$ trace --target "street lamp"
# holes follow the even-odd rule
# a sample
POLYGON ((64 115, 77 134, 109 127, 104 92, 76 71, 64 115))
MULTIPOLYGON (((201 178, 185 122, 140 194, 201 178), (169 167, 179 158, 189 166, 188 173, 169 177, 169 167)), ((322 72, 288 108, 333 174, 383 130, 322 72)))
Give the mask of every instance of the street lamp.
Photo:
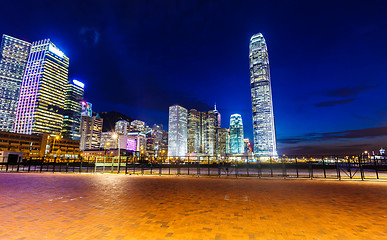
POLYGON ((60 138, 59 134, 58 136, 57 134, 54 138, 53 144, 51 149, 51 153, 53 153, 53 151, 55 144, 56 140, 59 140, 60 138))
MULTIPOLYGON (((120 168, 120 146, 119 135, 116 133, 115 132, 112 136, 112 138, 117 140, 118 156, 118 172, 120 168)), ((111 173, 113 170, 114 164, 112 164, 112 166, 111 173)))

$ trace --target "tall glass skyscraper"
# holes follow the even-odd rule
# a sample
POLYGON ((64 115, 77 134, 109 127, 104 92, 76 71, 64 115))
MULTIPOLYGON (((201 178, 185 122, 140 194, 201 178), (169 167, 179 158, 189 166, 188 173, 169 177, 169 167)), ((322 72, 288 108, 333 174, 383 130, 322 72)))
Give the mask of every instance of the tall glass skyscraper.
POLYGON ((232 114, 230 118, 230 147, 231 153, 244 153, 244 138, 243 127, 242 118, 240 114, 232 114))
POLYGON ((275 127, 274 122, 273 107, 269 61, 267 47, 263 34, 259 33, 252 36, 250 40, 249 52, 250 64, 251 97, 252 97, 253 126, 254 132, 254 153, 259 156, 277 156, 275 127))
POLYGON ((188 111, 187 130, 187 152, 190 153, 197 153, 201 152, 201 139, 202 141, 201 134, 201 112, 200 112, 195 109, 192 109, 188 111))
POLYGON ((84 93, 84 84, 77 80, 73 80, 68 83, 66 89, 66 96, 65 103, 64 116, 62 132, 64 138, 76 140, 80 140, 81 136, 80 130, 81 118, 82 104, 84 93))
POLYGON ((0 131, 14 131, 14 127, 18 100, 24 73, 31 45, 32 44, 6 35, 3 35, 0 50, 0 131))
POLYGON ((19 97, 15 125, 15 132, 24 134, 39 133, 60 134, 62 129, 65 103, 66 89, 68 81, 68 76, 69 58, 52 43, 49 39, 33 42, 24 75, 19 97))
POLYGON ((217 154, 217 132, 220 127, 221 121, 221 117, 220 113, 216 109, 215 105, 215 109, 207 112, 200 112, 192 108, 188 113, 188 131, 188 135, 187 139, 188 147, 188 153, 204 153, 212 156, 217 154))
POLYGON ((168 143, 168 157, 184 157, 187 152, 187 109, 177 105, 169 106, 169 123, 168 130, 169 128, 168 143))

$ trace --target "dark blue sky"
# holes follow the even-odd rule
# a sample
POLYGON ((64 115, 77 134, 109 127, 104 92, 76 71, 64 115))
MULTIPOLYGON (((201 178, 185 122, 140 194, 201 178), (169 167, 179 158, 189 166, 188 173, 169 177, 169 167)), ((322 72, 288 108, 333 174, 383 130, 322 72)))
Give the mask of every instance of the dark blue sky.
POLYGON ((0 28, 1 32, 30 42, 49 37, 70 59, 70 76, 86 83, 85 99, 93 103, 94 111, 106 111, 117 110, 131 117, 151 123, 163 123, 167 130, 168 106, 175 104, 204 111, 212 109, 215 101, 222 116, 222 127, 229 127, 229 116, 234 113, 241 113, 244 123, 245 135, 252 140, 252 127, 249 73, 248 47, 250 36, 261 31, 267 41, 270 61, 275 115, 279 152, 292 154, 299 153, 332 153, 370 151, 387 146, 387 103, 384 92, 387 86, 387 1, 124 1, 92 1, 9 1, 2 3, 0 28))

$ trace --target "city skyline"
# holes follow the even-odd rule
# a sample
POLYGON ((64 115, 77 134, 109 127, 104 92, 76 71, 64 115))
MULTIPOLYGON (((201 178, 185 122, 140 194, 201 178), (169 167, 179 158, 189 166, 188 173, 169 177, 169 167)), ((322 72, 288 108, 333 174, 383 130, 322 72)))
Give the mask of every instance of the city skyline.
POLYGON ((69 77, 86 83, 85 100, 93 103, 97 112, 117 110, 137 119, 141 119, 149 123, 160 123, 166 126, 168 117, 168 105, 179 104, 189 109, 193 108, 207 112, 215 102, 225 117, 237 112, 241 114, 245 124, 245 135, 252 140, 252 126, 249 91, 248 78, 248 39, 257 32, 262 32, 269 44, 274 106, 279 153, 321 153, 350 151, 376 150, 386 146, 386 105, 381 98, 386 87, 384 70, 387 32, 383 24, 385 3, 371 5, 335 3, 335 8, 331 8, 333 2, 315 3, 304 2, 248 3, 229 2, 222 4, 216 1, 209 3, 120 3, 120 9, 116 8, 117 3, 88 5, 72 2, 61 5, 50 3, 38 8, 36 4, 22 1, 28 12, 16 11, 16 4, 5 3, 5 18, 14 19, 12 24, 0 23, 3 33, 30 42, 50 37, 55 43, 71 60, 69 77), (33 17, 37 13, 44 13, 52 20, 49 24, 33 17), (74 17, 69 19, 67 14, 58 14, 54 10, 59 7, 74 17), (157 37, 157 44, 153 44, 153 35, 157 37), (326 12, 322 16, 313 12, 326 12), (345 12, 337 10, 345 7, 345 12))

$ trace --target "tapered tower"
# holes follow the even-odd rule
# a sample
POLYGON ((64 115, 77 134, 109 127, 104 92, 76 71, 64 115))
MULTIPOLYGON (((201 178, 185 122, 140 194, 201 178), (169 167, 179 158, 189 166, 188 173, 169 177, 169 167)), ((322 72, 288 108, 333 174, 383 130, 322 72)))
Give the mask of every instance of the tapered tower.
POLYGON ((253 126, 254 134, 254 153, 259 156, 265 156, 270 157, 277 156, 276 141, 273 107, 271 83, 268 54, 266 42, 262 34, 259 33, 252 36, 250 40, 249 50, 250 66, 251 95, 252 99, 253 126))

